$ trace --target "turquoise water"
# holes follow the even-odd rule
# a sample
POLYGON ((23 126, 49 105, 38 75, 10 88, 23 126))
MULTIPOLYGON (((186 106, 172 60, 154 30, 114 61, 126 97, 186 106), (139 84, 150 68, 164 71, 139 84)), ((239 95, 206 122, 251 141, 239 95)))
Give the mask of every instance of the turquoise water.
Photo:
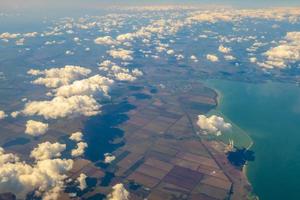
POLYGON ((268 82, 263 84, 254 84, 237 82, 214 80, 210 80, 208 84, 218 90, 222 95, 220 104, 218 110, 224 115, 250 135, 254 143, 251 149, 255 152, 255 161, 249 163, 247 170, 247 174, 256 194, 260 197, 260 200, 300 200, 300 103, 300 87, 290 84, 268 82))

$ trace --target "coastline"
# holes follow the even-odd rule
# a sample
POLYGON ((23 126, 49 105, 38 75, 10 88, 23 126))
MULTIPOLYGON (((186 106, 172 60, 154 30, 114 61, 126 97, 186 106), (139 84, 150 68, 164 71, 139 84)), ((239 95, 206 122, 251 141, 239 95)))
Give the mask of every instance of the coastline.
MULTIPOLYGON (((238 128, 243 134, 243 136, 245 136, 251 141, 249 145, 246 147, 245 147, 248 151, 253 146, 254 142, 248 133, 242 129, 237 125, 234 123, 221 112, 220 108, 221 102, 222 102, 224 97, 223 96, 222 92, 214 86, 206 81, 204 83, 209 87, 213 89, 216 93, 216 97, 217 103, 216 109, 213 111, 208 113, 211 114, 217 112, 217 113, 222 115, 222 117, 223 117, 228 121, 234 126, 238 128)), ((249 179, 248 174, 248 160, 242 168, 242 172, 246 178, 250 186, 252 186, 252 185, 249 179)), ((252 193, 248 194, 251 195, 251 199, 259 200, 259 197, 252 193)), ((237 134, 239 134, 238 132, 237 134)))

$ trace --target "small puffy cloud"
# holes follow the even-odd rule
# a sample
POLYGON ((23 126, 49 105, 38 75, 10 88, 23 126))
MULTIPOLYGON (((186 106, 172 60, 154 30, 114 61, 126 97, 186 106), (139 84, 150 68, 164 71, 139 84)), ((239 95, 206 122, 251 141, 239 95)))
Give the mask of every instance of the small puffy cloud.
POLYGON ((194 55, 191 55, 190 58, 192 60, 195 62, 198 62, 198 58, 194 55))
POLYGON ((25 108, 21 111, 24 115, 29 116, 37 115, 42 116, 46 119, 54 119, 66 117, 72 117, 80 115, 88 116, 92 116, 100 113, 100 106, 94 98, 90 96, 72 96, 67 98, 59 96, 51 100, 39 101, 35 101, 29 102, 25 104, 25 108))
POLYGON ((44 85, 47 87, 51 88, 55 88, 60 86, 69 84, 73 81, 77 79, 79 79, 86 76, 91 73, 91 70, 83 67, 78 66, 66 65, 65 67, 61 68, 53 68, 45 70, 36 70, 32 69, 27 72, 29 74, 35 76, 36 76, 40 75, 44 77, 40 77, 32 82, 35 84, 44 85))
POLYGON ((55 143, 51 143, 47 141, 48 142, 45 142, 37 145, 39 146, 35 148, 31 151, 30 157, 34 158, 36 161, 50 159, 60 157, 62 152, 66 149, 66 145, 65 144, 61 144, 57 142, 55 143))
POLYGON ((132 81, 136 80, 136 77, 132 76, 131 74, 120 72, 121 73, 116 73, 114 74, 116 79, 122 81, 132 81))
POLYGON ((104 156, 104 163, 111 163, 114 159, 115 161, 116 157, 110 153, 105 153, 104 156))
POLYGON ((12 162, 11 163, 17 162, 19 161, 19 157, 11 153, 5 153, 4 149, 1 146, 0 149, 0 166, 4 165, 6 163, 12 162))
POLYGON ((47 132, 48 128, 48 124, 46 123, 41 122, 32 120, 28 120, 26 124, 26 128, 25 133, 32 136, 38 136, 43 135, 47 132))
POLYGON ((220 52, 225 53, 230 53, 231 52, 231 48, 225 47, 222 45, 220 45, 218 49, 220 52))
POLYGON ((0 166, 0 193, 5 193, 10 192, 16 195, 18 199, 26 199, 26 195, 31 192, 35 192, 35 195, 43 198, 44 199, 50 199, 54 200, 59 198, 59 193, 63 190, 64 186, 64 179, 67 179, 66 173, 72 169, 73 164, 73 160, 59 159, 49 159, 38 161, 35 164, 31 165, 21 161, 16 156, 11 154, 6 154, 0 147, 0 161, 3 161, 2 157, 5 157, 6 159, 0 166))
POLYGON ((73 157, 77 157, 83 155, 85 151, 85 148, 88 147, 87 143, 83 142, 79 142, 78 144, 77 142, 77 148, 72 150, 71 153, 71 154, 73 157))
POLYGON ((121 60, 128 61, 133 60, 132 53, 133 55, 133 51, 122 49, 116 49, 112 50, 109 50, 107 53, 114 58, 123 59, 121 60))
POLYGON ((75 132, 74 134, 73 132, 69 138, 70 140, 77 141, 77 142, 82 141, 83 134, 81 133, 83 132, 75 132))
POLYGON ((225 54, 224 59, 229 61, 236 60, 236 58, 234 56, 230 55, 226 55, 225 54))
POLYGON ((230 130, 232 126, 230 123, 226 123, 223 118, 215 115, 209 116, 211 117, 207 117, 204 115, 199 115, 198 118, 197 125, 202 129, 208 132, 209 133, 214 134, 218 136, 222 134, 222 131, 230 130))
POLYGON ((10 116, 11 114, 11 117, 15 118, 21 113, 18 111, 14 111, 12 112, 11 112, 10 116))
POLYGON ((256 57, 253 57, 249 58, 249 60, 251 63, 255 63, 257 60, 257 58, 256 57))
POLYGON ((110 200, 129 200, 129 196, 130 196, 128 191, 126 189, 122 183, 119 183, 117 184, 112 187, 113 191, 108 195, 107 199, 110 200))
POLYGON ((206 56, 207 60, 211 61, 212 62, 218 62, 219 60, 217 56, 212 54, 207 54, 206 56))
POLYGON ((0 110, 0 120, 6 118, 7 116, 7 115, 4 111, 0 110))
POLYGON ((65 54, 68 55, 74 55, 76 53, 72 52, 74 51, 69 50, 65 51, 65 54))
POLYGON ((81 80, 75 81, 72 84, 68 85, 64 85, 60 87, 55 90, 55 95, 57 96, 61 96, 68 97, 76 95, 92 95, 97 92, 107 96, 111 85, 115 82, 114 81, 108 78, 98 75, 96 75, 89 78, 81 80))
POLYGON ((176 52, 175 51, 171 49, 172 50, 167 50, 167 52, 166 53, 170 55, 172 55, 176 52))
POLYGON ((118 43, 117 41, 113 40, 114 39, 110 36, 105 36, 103 37, 99 37, 94 40, 95 43, 101 45, 114 45, 118 43))
POLYGON ((80 190, 84 190, 87 186, 86 180, 87 176, 83 173, 82 172, 78 178, 77 179, 78 184, 79 182, 79 186, 80 190))
POLYGON ((137 36, 136 35, 135 33, 128 33, 124 34, 118 35, 116 39, 118 40, 116 41, 125 42, 130 41, 135 40, 133 39, 137 36))

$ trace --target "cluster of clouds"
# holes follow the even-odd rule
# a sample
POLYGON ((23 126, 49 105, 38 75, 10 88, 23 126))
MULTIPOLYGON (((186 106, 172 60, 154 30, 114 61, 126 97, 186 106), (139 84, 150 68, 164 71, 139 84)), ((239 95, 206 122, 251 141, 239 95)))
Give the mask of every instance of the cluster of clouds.
POLYGON ((34 195, 41 197, 45 200, 56 199, 58 198, 59 194, 64 188, 64 181, 67 177, 66 173, 72 169, 73 163, 72 159, 62 159, 58 158, 54 159, 49 159, 49 157, 55 157, 58 153, 54 154, 48 152, 54 151, 58 152, 62 147, 54 143, 55 148, 54 150, 48 146, 52 144, 42 144, 32 151, 32 156, 37 159, 35 163, 31 164, 21 161, 19 157, 11 153, 7 153, 0 147, 0 164, 1 162, 0 171, 0 193, 4 193, 9 192, 14 193, 18 199, 25 199, 26 195, 30 192, 34 191, 34 195), (42 152, 44 150, 47 152, 42 152))
POLYGON ((76 148, 71 151, 71 155, 74 157, 82 156, 84 154, 85 150, 88 146, 89 145, 85 142, 83 142, 83 136, 82 132, 75 132, 74 134, 73 132, 69 138, 70 139, 76 142, 77 142, 76 148))
POLYGON ((194 23, 203 22, 212 23, 216 23, 220 21, 227 22, 237 22, 242 20, 246 18, 255 19, 260 19, 280 21, 287 21, 292 23, 299 22, 300 18, 300 8, 286 7, 287 8, 281 7, 276 8, 254 9, 236 9, 226 8, 210 9, 192 12, 189 17, 186 18, 187 23, 194 23))
MULTIPOLYGON (((270 49, 263 54, 266 58, 266 61, 262 62, 263 63, 258 62, 257 64, 262 67, 267 68, 279 68, 281 69, 289 67, 290 65, 300 61, 300 32, 288 32, 283 40, 279 42, 279 45, 270 49)), ((256 61, 253 57, 252 60, 253 62, 257 62, 256 61)))
POLYGON ((29 75, 38 76, 42 76, 33 81, 32 83, 36 84, 43 85, 49 88, 56 88, 63 85, 67 85, 71 83, 72 81, 85 77, 91 73, 91 70, 87 68, 81 67, 80 66, 66 65, 65 67, 59 68, 53 68, 44 70, 40 70, 32 69, 27 72, 29 75))
MULTIPOLYGON (((62 154, 66 149, 66 144, 62 144, 58 142, 51 143, 47 141, 37 145, 31 152, 30 157, 35 161, 31 164, 24 162, 16 155, 12 153, 6 153, 4 149, 0 147, 0 193, 10 192, 16 195, 18 199, 25 199, 26 195, 31 192, 34 192, 34 196, 40 197, 44 200, 53 200, 58 199, 65 186, 65 182, 68 178, 67 173, 73 168, 73 159, 61 159, 62 154)), ((75 132, 70 135, 69 139, 77 142, 77 147, 71 151, 71 155, 75 158, 84 154, 84 150, 88 145, 82 141, 83 134, 80 132, 75 132)), ((86 180, 87 176, 82 173, 76 180, 80 189, 83 190, 87 187, 86 180)))
POLYGON ((204 115, 198 115, 198 119, 197 124, 198 125, 200 129, 202 129, 206 131, 206 133, 213 134, 218 136, 222 134, 222 131, 227 131, 231 129, 232 125, 229 123, 225 122, 225 121, 222 117, 215 115, 209 116, 211 117, 207 117, 204 115))
POLYGON ((99 70, 103 72, 106 72, 106 75, 120 81, 134 81, 139 77, 143 75, 143 72, 136 68, 130 70, 124 67, 122 67, 113 62, 109 60, 106 60, 99 64, 99 70))

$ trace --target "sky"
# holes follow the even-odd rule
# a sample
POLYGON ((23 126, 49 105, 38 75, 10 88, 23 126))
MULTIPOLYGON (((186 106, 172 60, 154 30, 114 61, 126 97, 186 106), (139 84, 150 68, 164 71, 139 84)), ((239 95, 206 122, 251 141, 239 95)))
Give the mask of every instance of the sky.
POLYGON ((96 15, 100 14, 101 9, 112 6, 135 6, 150 5, 173 4, 181 4, 186 5, 190 4, 194 5, 195 4, 209 6, 221 5, 238 7, 247 8, 277 7, 280 6, 300 6, 300 0, 253 0, 249 1, 237 0, 0 0, 0 12, 16 13, 20 13, 25 14, 24 16, 32 18, 49 17, 60 17, 73 16, 71 17, 81 16, 85 14, 96 15))
POLYGON ((291 6, 300 5, 300 0, 253 0, 249 1, 233 0, 176 0, 109 0, 111 1, 103 0, 0 0, 0 9, 7 9, 11 10, 18 9, 23 9, 52 8, 66 8, 64 9, 78 8, 84 6, 84 7, 94 5, 102 6, 105 5, 141 5, 145 4, 149 5, 158 4, 189 4, 187 3, 196 4, 223 4, 228 5, 253 7, 268 6, 291 6))

